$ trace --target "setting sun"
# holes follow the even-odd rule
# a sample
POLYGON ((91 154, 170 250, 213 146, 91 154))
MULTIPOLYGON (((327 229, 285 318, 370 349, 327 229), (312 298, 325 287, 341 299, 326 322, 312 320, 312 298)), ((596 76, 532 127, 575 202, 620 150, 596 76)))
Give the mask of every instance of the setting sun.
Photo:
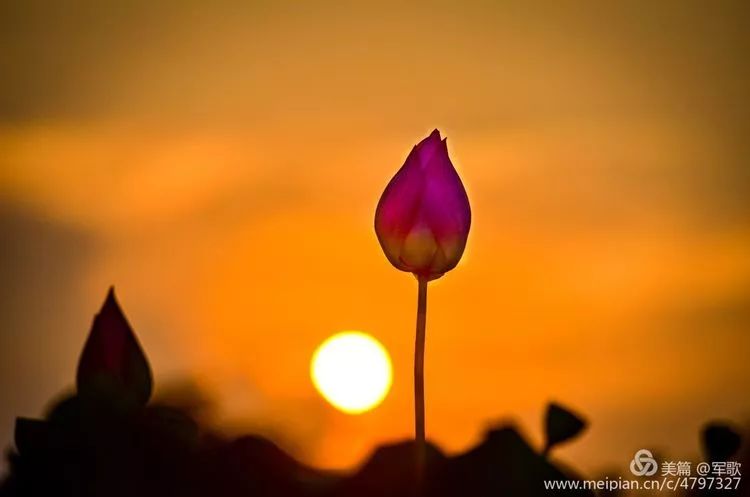
POLYGON ((348 331, 335 334, 324 341, 317 349, 313 355, 311 363, 311 378, 316 388, 326 400, 339 410, 351 414, 358 414, 372 409, 381 403, 389 391, 392 381, 392 369, 389 355, 385 348, 374 338, 362 332, 348 331))

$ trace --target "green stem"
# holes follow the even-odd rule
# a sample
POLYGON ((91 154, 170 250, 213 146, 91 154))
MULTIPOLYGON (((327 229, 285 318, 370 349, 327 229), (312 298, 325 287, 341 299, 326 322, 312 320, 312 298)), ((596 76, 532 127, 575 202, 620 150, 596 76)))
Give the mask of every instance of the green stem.
POLYGON ((415 423, 415 436, 419 453, 423 455, 425 446, 425 417, 424 380, 424 356, 426 324, 427 288, 428 280, 418 276, 418 297, 414 367, 415 423))

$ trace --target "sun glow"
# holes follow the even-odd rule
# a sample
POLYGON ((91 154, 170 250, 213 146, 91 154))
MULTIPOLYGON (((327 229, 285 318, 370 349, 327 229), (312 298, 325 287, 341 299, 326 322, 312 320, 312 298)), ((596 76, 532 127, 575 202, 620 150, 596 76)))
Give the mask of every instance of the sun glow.
POLYGON ((313 383, 322 396, 336 408, 350 414, 358 414, 371 410, 381 403, 390 390, 392 379, 392 367, 388 352, 376 339, 362 332, 346 331, 334 335, 325 340, 317 349, 313 355, 311 363, 311 376, 313 383))

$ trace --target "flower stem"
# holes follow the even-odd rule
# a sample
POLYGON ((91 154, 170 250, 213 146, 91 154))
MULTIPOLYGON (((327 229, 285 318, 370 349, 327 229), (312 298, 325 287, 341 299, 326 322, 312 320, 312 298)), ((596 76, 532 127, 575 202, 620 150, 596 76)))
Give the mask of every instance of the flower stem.
POLYGON ((414 366, 415 424, 415 436, 420 459, 424 457, 425 443, 425 417, 424 380, 424 357, 426 325, 427 289, 428 280, 422 277, 418 277, 418 298, 414 366))

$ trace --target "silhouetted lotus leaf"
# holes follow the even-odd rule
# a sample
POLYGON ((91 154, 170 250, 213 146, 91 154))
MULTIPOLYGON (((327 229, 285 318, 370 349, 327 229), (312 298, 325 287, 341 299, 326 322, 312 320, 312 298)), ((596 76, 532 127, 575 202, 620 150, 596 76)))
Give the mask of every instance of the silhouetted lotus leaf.
POLYGON ((18 453, 23 455, 39 451, 40 447, 44 446, 49 435, 49 429, 48 424, 44 421, 20 417, 16 419, 14 438, 15 444, 18 453))
POLYGON ((191 450, 198 446, 199 432, 198 424, 187 414, 179 409, 166 406, 150 406, 144 411, 140 421, 142 431, 148 434, 158 435, 162 440, 169 441, 169 446, 176 447, 185 450, 191 450))
MULTIPOLYGON (((481 444, 460 455, 449 459, 440 472, 440 484, 428 495, 440 497, 544 496, 552 493, 544 487, 544 481, 558 480, 563 481, 580 479, 577 475, 564 471, 536 452, 514 426, 500 426, 489 431, 481 444)), ((559 489, 553 493, 559 496, 572 495, 591 497, 593 492, 585 490, 559 489)))
POLYGON ((215 455, 215 461, 219 466, 215 472, 221 475, 221 485, 228 490, 223 495, 248 495, 270 497, 301 496, 325 494, 334 481, 328 476, 314 470, 298 462, 272 442, 261 437, 248 435, 232 441, 221 448, 215 455))
POLYGON ((546 441, 543 453, 546 454, 550 451, 552 447, 575 437, 587 426, 587 422, 583 419, 557 403, 551 402, 548 406, 545 418, 545 431, 546 441))
POLYGON ((146 405, 150 396, 152 388, 152 376, 147 359, 132 329, 115 299, 114 289, 111 288, 100 311, 96 316, 78 364, 77 379, 78 394, 82 397, 99 401, 103 400, 114 405, 128 408, 146 405))
POLYGON ((705 457, 711 461, 726 461, 736 454, 741 444, 741 437, 734 429, 724 423, 716 422, 710 422, 704 428, 702 434, 702 441, 705 457))
POLYGON ((425 446, 422 484, 418 482, 420 471, 419 444, 414 441, 405 441, 397 443, 378 447, 361 468, 358 472, 343 480, 334 493, 332 497, 347 497, 351 496, 366 497, 412 497, 418 495, 432 495, 434 485, 438 486, 442 481, 440 476, 447 460, 446 456, 435 446, 428 442, 425 446))

